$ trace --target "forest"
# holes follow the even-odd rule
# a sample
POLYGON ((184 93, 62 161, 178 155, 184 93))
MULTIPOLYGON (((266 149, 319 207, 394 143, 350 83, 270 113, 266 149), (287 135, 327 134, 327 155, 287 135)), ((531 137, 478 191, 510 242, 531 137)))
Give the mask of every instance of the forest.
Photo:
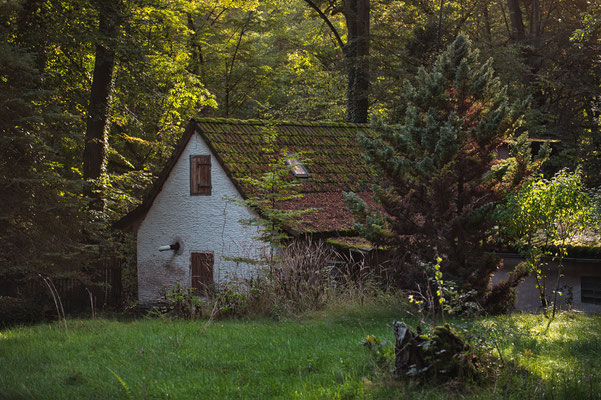
POLYGON ((0 3, 0 85, 2 94, 0 120, 0 177, 2 184, 0 207, 0 288, 5 296, 19 297, 16 285, 40 284, 39 274, 91 283, 98 261, 118 257, 126 266, 122 278, 126 300, 135 300, 135 263, 131 240, 110 226, 140 201, 143 192, 164 165, 187 122, 194 117, 218 117, 242 119, 400 123, 407 111, 406 93, 422 67, 429 67, 459 34, 466 34, 482 60, 490 59, 496 76, 507 88, 507 98, 512 102, 528 100, 517 134, 526 132, 533 138, 557 140, 551 160, 544 164, 547 176, 563 168, 580 168, 586 187, 600 186, 600 163, 601 9, 597 3, 583 0, 404 0, 260 0, 147 0, 10 0, 0 3))

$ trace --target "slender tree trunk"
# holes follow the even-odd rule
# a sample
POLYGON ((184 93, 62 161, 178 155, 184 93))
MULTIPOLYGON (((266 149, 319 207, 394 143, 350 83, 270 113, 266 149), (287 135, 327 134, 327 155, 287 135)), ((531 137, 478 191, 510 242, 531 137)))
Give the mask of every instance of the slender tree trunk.
POLYGON ((444 11, 444 0, 440 0, 440 4, 439 17, 437 32, 437 39, 438 43, 437 43, 439 48, 442 48, 442 30, 444 11))
POLYGON ((230 115, 230 76, 231 78, 230 71, 230 67, 227 60, 225 62, 225 72, 224 76, 225 80, 224 85, 225 83, 224 94, 224 117, 229 119, 230 115))
MULTIPOLYGON (((107 0, 97 2, 100 17, 99 24, 100 39, 96 45, 93 78, 88 109, 87 123, 85 137, 85 147, 83 157, 83 176, 86 181, 100 178, 104 174, 106 167, 107 141, 107 134, 109 122, 109 115, 110 99, 113 83, 113 74, 115 62, 115 51, 112 43, 118 34, 118 15, 115 3, 107 0)), ((102 194, 93 193, 92 185, 87 184, 85 190, 86 194, 101 201, 97 202, 101 204, 102 194)))
POLYGON ((522 14, 519 4, 519 0, 507 0, 507 4, 509 12, 512 30, 512 39, 515 41, 523 41, 525 38, 525 28, 523 23, 522 14))
POLYGON ((370 67, 369 63, 370 45, 370 0, 343 0, 343 13, 346 19, 347 31, 347 43, 345 44, 337 30, 324 12, 311 0, 304 0, 308 5, 317 12, 319 16, 327 25, 334 35, 338 44, 343 52, 347 75, 347 121, 364 124, 368 120, 369 98, 369 83, 370 67))
POLYGON ((360 123, 365 123, 368 119, 369 97, 369 77, 370 67, 369 63, 370 43, 370 0, 344 0, 343 5, 344 14, 346 21, 348 33, 348 40, 344 50, 345 61, 347 65, 347 120, 351 122, 360 123))
POLYGON ((540 35, 540 7, 539 0, 532 0, 532 5, 531 24, 530 31, 533 36, 538 38, 540 35))
POLYGON ((485 31, 487 40, 489 45, 493 44, 492 43, 492 29, 491 29, 489 13, 488 9, 488 5, 485 4, 483 9, 483 13, 485 26, 485 31))
POLYGON ((187 13, 187 27, 192 33, 190 36, 190 43, 191 55, 188 70, 192 73, 196 75, 201 77, 201 82, 205 82, 204 69, 204 61, 203 56, 202 47, 198 40, 198 36, 197 29, 194 19, 191 13, 187 13))
POLYGON ((567 252, 566 249, 566 240, 564 239, 561 244, 560 251, 560 257, 558 265, 557 276, 554 293, 552 315, 549 321, 547 328, 549 327, 551 322, 555 317, 557 309, 558 294, 562 275, 564 258, 567 252))
POLYGON ((242 27, 237 41, 230 61, 225 62, 225 105, 225 118, 229 118, 231 111, 230 99, 232 94, 233 88, 233 73, 236 60, 241 44, 243 38, 250 24, 252 17, 253 13, 249 11, 246 23, 242 27))

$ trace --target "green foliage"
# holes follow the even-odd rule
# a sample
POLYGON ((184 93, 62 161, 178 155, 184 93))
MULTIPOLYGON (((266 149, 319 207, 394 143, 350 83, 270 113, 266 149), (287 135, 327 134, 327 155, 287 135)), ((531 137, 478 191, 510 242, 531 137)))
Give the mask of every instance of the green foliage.
POLYGON ((599 29, 601 29, 601 7, 597 4, 591 3, 587 12, 583 13, 582 18, 582 27, 574 31, 570 39, 572 41, 582 45, 582 42, 590 41, 595 39, 598 34, 599 29))
POLYGON ((38 304, 30 299, 17 298, 0 296, 0 322, 3 328, 14 325, 38 322, 44 318, 44 313, 42 307, 38 304))
POLYGON ((516 138, 509 139, 505 142, 509 145, 509 158, 498 160, 491 170, 492 174, 500 181, 502 186, 507 189, 512 190, 517 187, 533 174, 538 172, 546 161, 548 161, 551 154, 551 149, 550 142, 545 141, 540 148, 537 154, 533 158, 532 150, 528 134, 525 133, 516 138))
POLYGON ((598 225, 598 217, 595 211, 595 203, 591 195, 584 186, 581 171, 571 172, 567 170, 561 170, 551 179, 546 179, 539 175, 535 176, 522 185, 516 193, 510 195, 505 205, 498 207, 501 214, 503 232, 513 239, 516 245, 523 247, 529 247, 533 245, 561 245, 566 246, 580 234, 584 233, 598 225))
POLYGON ((482 314, 483 310, 481 305, 477 301, 477 293, 473 290, 462 290, 455 282, 444 280, 441 266, 442 258, 436 258, 436 264, 424 264, 421 266, 426 277, 425 286, 409 292, 409 302, 416 305, 422 317, 422 321, 429 318, 432 327, 438 325, 439 312, 443 322, 447 316, 457 315, 464 316, 476 316, 482 314))
POLYGON ((394 373, 394 377, 402 381, 411 380, 411 383, 423 385, 427 382, 441 383, 447 381, 452 381, 456 385, 462 385, 479 381, 485 376, 485 371, 473 349, 449 324, 432 327, 430 331, 423 333, 418 327, 418 335, 413 334, 404 323, 395 322, 395 335, 400 334, 396 332, 396 324, 404 325, 402 329, 407 331, 403 333, 402 339, 397 337, 395 346, 390 346, 385 340, 373 335, 369 335, 359 343, 368 348, 377 365, 385 372, 385 376, 394 373), (389 367, 394 363, 396 367, 391 371, 389 367), (407 339, 409 335, 412 339, 407 339))
POLYGON ((376 363, 378 367, 386 371, 390 372, 390 368, 394 357, 394 349, 387 340, 374 335, 368 335, 359 341, 359 344, 365 346, 370 352, 376 363))
MULTIPOLYGON (((57 92, 48 90, 44 84, 46 77, 37 68, 35 54, 12 39, 11 25, 0 27, 0 90, 3 94, 0 103, 0 183, 4 189, 0 194, 0 278, 5 284, 3 291, 14 297, 26 287, 35 288, 27 291, 27 296, 32 297, 44 289, 36 287, 37 274, 41 272, 55 276, 59 275, 85 279, 81 271, 86 266, 85 255, 93 254, 94 250, 84 246, 81 230, 88 228, 82 218, 85 201, 79 194, 81 183, 74 178, 60 151, 60 125, 70 123, 70 116, 52 101, 57 92)), ((13 3, 2 4, 10 17, 19 10, 10 8, 13 3)))

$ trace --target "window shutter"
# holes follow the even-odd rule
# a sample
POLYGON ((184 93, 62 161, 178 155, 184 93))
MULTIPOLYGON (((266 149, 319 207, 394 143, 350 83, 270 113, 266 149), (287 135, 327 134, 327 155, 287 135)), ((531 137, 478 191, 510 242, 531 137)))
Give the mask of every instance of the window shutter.
POLYGON ((190 157, 190 195, 211 195, 211 162, 210 155, 195 155, 190 157))
POLYGON ((213 285, 213 273, 214 257, 213 253, 191 253, 191 286, 201 294, 206 294, 207 288, 213 285))

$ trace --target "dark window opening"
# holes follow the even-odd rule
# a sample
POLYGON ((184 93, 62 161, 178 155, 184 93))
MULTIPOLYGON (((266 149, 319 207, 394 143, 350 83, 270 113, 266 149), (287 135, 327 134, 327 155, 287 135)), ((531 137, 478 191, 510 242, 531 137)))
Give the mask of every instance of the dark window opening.
POLYGON ((581 276, 581 303, 601 304, 601 277, 597 277, 581 276))

